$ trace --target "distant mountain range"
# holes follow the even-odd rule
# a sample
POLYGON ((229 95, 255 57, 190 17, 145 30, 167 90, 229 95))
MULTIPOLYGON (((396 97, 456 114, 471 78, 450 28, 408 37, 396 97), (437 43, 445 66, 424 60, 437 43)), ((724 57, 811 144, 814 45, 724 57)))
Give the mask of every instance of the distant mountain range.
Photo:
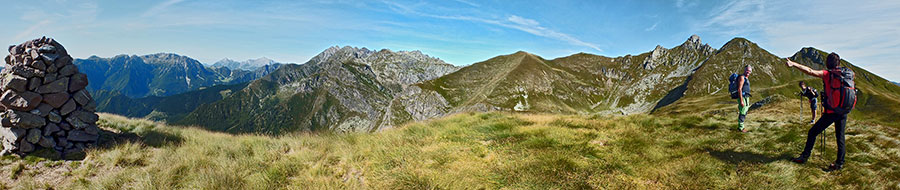
MULTIPOLYGON (((642 54, 610 57, 581 53, 549 60, 524 51, 499 56, 460 68, 417 51, 372 50, 352 47, 330 47, 302 65, 250 64, 271 62, 264 58, 239 62, 225 59, 208 68, 189 58, 172 54, 158 54, 143 56, 118 56, 106 59, 94 57, 80 61, 90 80, 101 110, 136 117, 143 117, 226 132, 278 134, 297 131, 373 131, 461 112, 488 111, 581 114, 708 114, 732 111, 735 103, 726 95, 727 77, 747 65, 754 65, 754 75, 750 77, 753 87, 753 100, 761 104, 774 99, 794 97, 797 81, 805 81, 812 86, 821 89, 821 81, 784 66, 784 58, 779 58, 745 38, 734 38, 718 49, 702 43, 696 34, 680 45, 670 48, 658 46, 642 54), (243 70, 250 65, 262 65, 251 71, 243 70)), ((900 123, 900 86, 845 61, 845 65, 856 71, 860 98, 857 109, 851 117, 886 123, 900 123)), ((790 59, 821 70, 826 52, 809 47, 796 52, 790 59)))
POLYGON ((391 124, 389 117, 392 100, 409 85, 438 77, 459 69, 439 59, 425 55, 418 51, 402 51, 396 52, 388 50, 373 51, 365 48, 343 47, 330 47, 302 65, 287 65, 260 79, 252 82, 245 88, 217 102, 200 106, 178 123, 202 126, 215 130, 233 132, 254 132, 274 134, 293 131, 333 130, 338 131, 371 131, 391 124))
POLYGON ((222 67, 226 67, 232 70, 238 70, 236 69, 251 71, 258 69, 258 68, 272 65, 281 64, 265 57, 261 57, 263 58, 251 59, 247 60, 238 62, 227 58, 221 60, 214 63, 211 67, 217 68, 222 67))
POLYGON ((233 70, 226 68, 207 68, 198 61, 188 57, 169 53, 159 53, 148 55, 138 56, 120 55, 110 58, 102 58, 94 56, 84 59, 77 59, 73 62, 88 75, 90 83, 87 89, 94 91, 104 90, 117 92, 131 98, 140 98, 148 96, 168 96, 215 85, 241 83, 250 81, 265 75, 275 70, 281 64, 274 64, 259 68, 253 71, 233 70))
MULTIPOLYGON (((418 121, 466 111, 507 111, 516 112, 630 114, 637 113, 672 114, 726 111, 733 107, 733 101, 726 96, 727 76, 738 71, 745 65, 753 65, 756 73, 751 79, 754 89, 754 101, 791 96, 795 90, 795 82, 804 80, 816 87, 816 79, 784 66, 784 60, 770 53, 744 38, 734 38, 718 50, 702 43, 696 34, 680 45, 672 48, 657 47, 646 53, 616 57, 608 57, 582 53, 550 60, 525 52, 499 56, 458 69, 418 52, 392 52, 385 50, 375 52, 362 48, 330 48, 303 65, 284 67, 261 79, 250 83, 246 88, 214 103, 202 105, 177 123, 203 126, 215 130, 240 133, 247 132, 277 134, 282 132, 327 130, 342 131, 372 131, 399 125, 411 121, 418 121)), ((900 105, 900 87, 890 84, 885 80, 851 64, 845 63, 855 70, 860 78, 857 83, 862 92, 858 114, 881 112, 875 116, 858 116, 886 121, 896 121, 900 114, 899 106, 879 106, 880 104, 900 105)), ((801 63, 820 69, 825 53, 812 48, 805 48, 790 58, 801 63)))
POLYGON ((179 119, 182 114, 192 111, 199 103, 208 103, 223 98, 219 96, 205 95, 211 93, 215 95, 219 93, 210 91, 223 89, 238 90, 248 82, 264 76, 280 67, 282 64, 275 62, 257 67, 253 70, 231 69, 227 67, 206 67, 198 61, 186 56, 168 53, 160 53, 148 55, 138 56, 120 55, 110 58, 102 58, 95 56, 84 59, 77 59, 73 62, 88 76, 90 82, 87 88, 94 96, 98 104, 98 111, 118 114, 131 117, 146 117, 152 113, 156 119, 164 120, 179 119), (179 109, 168 109, 172 106, 185 106, 179 109), (218 85, 228 85, 230 86, 205 89, 218 85), (185 94, 194 95, 203 94, 206 96, 186 96, 185 94), (167 118, 174 115, 179 117, 167 118))

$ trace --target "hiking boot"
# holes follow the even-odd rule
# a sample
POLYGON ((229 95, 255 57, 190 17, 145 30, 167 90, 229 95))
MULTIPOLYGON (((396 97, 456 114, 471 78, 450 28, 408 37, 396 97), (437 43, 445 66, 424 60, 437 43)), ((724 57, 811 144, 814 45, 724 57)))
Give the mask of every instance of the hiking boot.
POLYGON ((791 161, 796 163, 801 164, 805 163, 807 160, 807 158, 802 157, 799 157, 791 159, 791 161))
POLYGON ((827 172, 838 171, 842 169, 842 165, 831 164, 825 171, 827 172))

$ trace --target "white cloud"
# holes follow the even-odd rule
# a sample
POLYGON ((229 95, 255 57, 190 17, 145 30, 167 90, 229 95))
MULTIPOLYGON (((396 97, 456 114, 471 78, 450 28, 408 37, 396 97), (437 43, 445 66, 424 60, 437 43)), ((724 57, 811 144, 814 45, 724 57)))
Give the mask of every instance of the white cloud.
POLYGON ((534 35, 562 41, 574 45, 586 47, 593 49, 599 52, 604 52, 598 45, 583 41, 568 34, 560 32, 541 26, 539 22, 535 20, 526 18, 516 15, 510 15, 505 20, 501 20, 471 16, 447 15, 442 15, 426 13, 418 11, 416 7, 392 2, 385 2, 391 10, 397 13, 404 14, 410 14, 420 16, 450 20, 458 20, 484 23, 522 31, 534 35))
POLYGON ((466 0, 454 0, 457 2, 461 3, 474 7, 481 7, 481 5, 476 3, 471 2, 466 0))
POLYGON ((509 21, 520 25, 533 26, 538 26, 539 24, 537 21, 530 19, 523 18, 519 16, 515 15, 513 15, 509 17, 508 18, 509 21))
POLYGON ((26 38, 32 38, 34 33, 39 29, 46 26, 52 22, 49 20, 43 20, 37 23, 36 23, 19 33, 14 37, 15 41, 20 41, 26 38))
POLYGON ((185 0, 168 0, 166 1, 158 4, 150 8, 142 14, 142 17, 149 17, 154 16, 159 14, 166 9, 171 6, 184 1, 185 0))
POLYGON ((710 18, 699 25, 699 31, 708 31, 727 36, 752 35, 763 39, 751 39, 782 57, 790 56, 801 48, 811 46, 826 51, 836 52, 849 61, 879 75, 895 81, 900 80, 900 72, 891 72, 900 69, 897 63, 900 58, 900 40, 897 36, 900 32, 900 7, 900 1, 866 1, 828 1, 824 2, 786 1, 732 1, 710 12, 710 18))
POLYGON ((645 29, 645 31, 651 31, 655 30, 659 23, 660 22, 655 22, 653 25, 645 29))

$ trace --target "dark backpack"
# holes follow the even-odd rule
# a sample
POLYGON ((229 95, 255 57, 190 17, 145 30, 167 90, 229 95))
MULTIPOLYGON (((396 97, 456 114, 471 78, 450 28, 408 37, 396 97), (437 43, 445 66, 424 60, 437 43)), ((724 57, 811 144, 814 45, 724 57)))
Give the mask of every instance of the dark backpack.
MULTIPOLYGON (((730 95, 732 99, 737 99, 741 96, 738 93, 738 86, 737 82, 739 77, 743 77, 744 76, 733 73, 729 78, 730 83, 729 84, 729 89, 730 95)), ((744 83, 742 88, 744 96, 751 96, 750 93, 750 85, 749 81, 745 77, 744 83)))
POLYGON ((838 114, 848 114, 854 108, 857 101, 854 78, 854 73, 851 69, 844 67, 840 67, 836 69, 829 70, 827 75, 823 78, 824 93, 822 95, 824 100, 823 102, 825 109, 830 110, 838 114))

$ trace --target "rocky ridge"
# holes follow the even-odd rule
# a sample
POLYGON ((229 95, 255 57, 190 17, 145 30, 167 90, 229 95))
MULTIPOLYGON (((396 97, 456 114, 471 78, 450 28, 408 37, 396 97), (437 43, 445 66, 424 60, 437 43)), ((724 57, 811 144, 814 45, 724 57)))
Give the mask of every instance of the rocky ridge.
POLYGON ((88 84, 88 77, 79 71, 62 45, 50 38, 43 37, 8 47, 10 55, 5 60, 8 65, 0 74, 0 86, 4 92, 0 99, 0 125, 0 136, 3 146, 2 154, 16 153, 21 154, 29 153, 40 149, 49 150, 54 154, 67 158, 79 157, 84 155, 83 149, 95 143, 98 139, 100 130, 97 126, 98 115, 94 113, 96 109, 96 104, 90 94, 85 88, 88 84))
POLYGON ((178 123, 185 124, 201 125, 214 130, 234 132, 259 132, 276 134, 285 131, 333 130, 338 131, 371 131, 390 126, 390 122, 385 122, 393 98, 411 84, 431 79, 455 71, 456 67, 417 51, 402 51, 396 52, 388 50, 373 51, 366 48, 340 47, 335 46, 328 48, 302 65, 287 65, 262 78, 251 83, 245 88, 220 101, 199 107, 178 123))

